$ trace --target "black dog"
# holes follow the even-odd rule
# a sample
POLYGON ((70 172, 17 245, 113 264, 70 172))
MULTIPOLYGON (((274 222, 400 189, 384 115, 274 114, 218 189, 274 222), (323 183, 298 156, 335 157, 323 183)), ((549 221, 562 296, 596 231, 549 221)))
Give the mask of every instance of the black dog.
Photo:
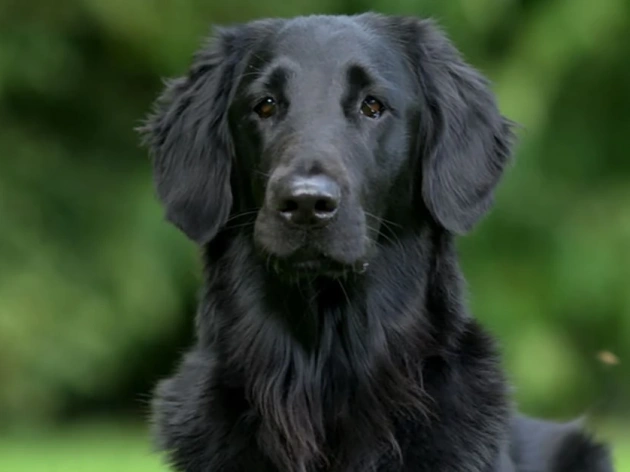
POLYGON ((169 220, 205 249, 205 289, 198 314, 196 343, 175 374, 157 388, 154 410, 158 441, 176 470, 191 472, 365 472, 612 471, 606 448, 585 437, 578 426, 538 422, 514 414, 494 344, 467 311, 462 300, 462 282, 453 237, 470 229, 490 208, 494 189, 509 160, 513 139, 511 122, 500 115, 485 78, 468 66, 434 23, 417 19, 366 14, 348 17, 322 16, 258 21, 221 30, 195 57, 188 75, 169 83, 142 131, 153 156, 155 183, 169 220))

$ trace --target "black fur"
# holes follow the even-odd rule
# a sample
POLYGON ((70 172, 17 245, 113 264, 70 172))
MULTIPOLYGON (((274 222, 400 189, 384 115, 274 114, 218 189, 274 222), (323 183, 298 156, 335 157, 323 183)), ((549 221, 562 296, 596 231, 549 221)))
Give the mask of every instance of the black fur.
POLYGON ((366 14, 348 17, 315 16, 284 20, 262 20, 221 30, 198 52, 188 75, 170 83, 141 131, 152 153, 156 187, 169 219, 204 249, 205 287, 198 314, 196 343, 172 377, 160 383, 154 401, 155 433, 174 470, 192 472, 365 472, 510 472, 611 472, 607 451, 584 436, 578 426, 538 422, 514 414, 494 343, 468 313, 463 302, 463 286, 453 236, 470 230, 491 207, 494 190, 509 160, 513 138, 511 121, 501 116, 485 79, 467 64, 432 21, 366 14), (322 175, 340 188, 341 201, 335 217, 325 227, 313 229, 286 224, 270 202, 288 178, 322 175), (376 97, 385 109, 376 119, 363 114, 365 96, 376 97), (253 109, 266 96, 276 101, 273 117, 261 118, 253 109))

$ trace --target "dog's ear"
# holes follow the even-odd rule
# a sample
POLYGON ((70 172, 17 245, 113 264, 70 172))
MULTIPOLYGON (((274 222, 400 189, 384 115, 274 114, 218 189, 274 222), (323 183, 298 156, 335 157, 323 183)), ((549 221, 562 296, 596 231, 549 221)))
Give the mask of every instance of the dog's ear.
POLYGON ((424 203, 433 217, 442 227, 456 234, 466 233, 483 217, 493 203, 494 191, 505 168, 510 159, 514 140, 513 123, 501 115, 486 78, 466 63, 447 37, 432 21, 415 21, 414 43, 410 52, 424 100, 424 107, 428 115, 421 118, 422 126, 420 141, 422 185, 421 192, 424 203))
POLYGON ((232 194, 230 186, 233 146, 227 121, 228 109, 236 88, 245 53, 244 27, 238 26, 227 29, 218 30, 195 56, 187 75, 167 82, 164 90, 155 102, 153 111, 138 130, 151 154, 154 180, 157 194, 165 208, 166 218, 193 240, 200 244, 210 242, 227 220, 232 206, 232 194))

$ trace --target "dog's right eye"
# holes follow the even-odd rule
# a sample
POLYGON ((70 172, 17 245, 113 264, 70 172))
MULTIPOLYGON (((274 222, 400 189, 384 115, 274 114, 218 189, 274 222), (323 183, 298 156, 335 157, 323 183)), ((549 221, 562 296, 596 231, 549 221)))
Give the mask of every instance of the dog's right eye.
POLYGON ((261 118, 265 119, 270 117, 274 115, 276 110, 276 104, 275 100, 271 97, 266 97, 258 103, 254 108, 254 112, 261 118))
POLYGON ((382 114, 385 109, 384 104, 373 96, 369 96, 362 102, 360 110, 363 115, 370 118, 375 119, 379 118, 382 114))

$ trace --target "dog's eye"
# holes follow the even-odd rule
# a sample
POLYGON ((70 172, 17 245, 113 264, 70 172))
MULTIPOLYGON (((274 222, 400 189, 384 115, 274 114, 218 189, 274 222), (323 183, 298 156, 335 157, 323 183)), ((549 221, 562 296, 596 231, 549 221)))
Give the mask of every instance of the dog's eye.
POLYGON ((385 109, 385 107, 382 102, 372 96, 369 96, 362 102, 360 110, 362 114, 370 118, 379 118, 385 109))
POLYGON ((276 103, 274 99, 270 97, 266 97, 258 103, 254 108, 255 113, 259 114, 259 117, 265 119, 270 117, 274 115, 276 110, 276 103))

